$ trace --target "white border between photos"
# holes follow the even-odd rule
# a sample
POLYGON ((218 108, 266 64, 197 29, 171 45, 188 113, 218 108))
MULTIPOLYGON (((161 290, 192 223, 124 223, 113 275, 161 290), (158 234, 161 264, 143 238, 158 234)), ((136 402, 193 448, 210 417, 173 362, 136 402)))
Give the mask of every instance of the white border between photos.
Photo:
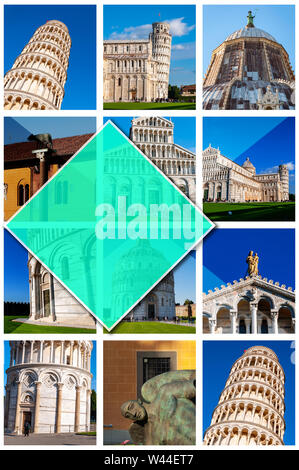
MULTIPOLYGON (((196 67, 197 111, 140 111, 143 116, 183 116, 196 117, 196 151, 197 183, 196 192, 198 201, 202 201, 201 169, 200 158, 202 147, 202 119, 206 116, 261 116, 270 116, 267 111, 250 112, 240 111, 201 111, 201 103, 203 44, 203 6, 217 4, 226 5, 295 5, 295 0, 264 0, 251 2, 243 0, 197 0, 184 2, 180 0, 149 0, 143 1, 133 0, 127 1, 121 0, 91 1, 85 3, 97 6, 97 110, 47 111, 35 112, 34 116, 55 117, 59 116, 80 117, 86 116, 97 118, 97 130, 103 125, 103 117, 134 116, 134 110, 109 110, 103 111, 103 62, 102 58, 103 42, 102 26, 103 18, 103 5, 180 5, 184 4, 196 5, 196 67)), ((101 326, 99 324, 97 334, 68 335, 66 339, 84 339, 97 340, 97 446, 50 446, 54 450, 96 450, 103 449, 108 452, 114 449, 119 450, 141 450, 162 449, 176 450, 176 446, 121 447, 103 446, 103 341, 136 341, 187 340, 192 341, 196 340, 196 366, 198 395, 197 400, 197 443, 195 447, 184 446, 184 450, 207 450, 211 449, 202 445, 202 347, 203 341, 217 340, 225 342, 227 340, 240 340, 240 335, 225 335, 221 337, 202 334, 201 310, 202 300, 202 243, 197 247, 196 266, 196 296, 197 330, 196 335, 144 335, 140 334, 120 335, 103 335, 101 326)), ((85 4, 84 1, 72 0, 33 0, 25 1, 1 0, 0 17, 0 30, 2 26, 2 43, 0 49, 0 89, 3 89, 3 44, 4 30, 3 5, 38 5, 42 4, 61 5, 76 5, 85 4)), ((295 223, 267 222, 235 222, 229 223, 223 222, 217 224, 217 228, 295 228, 295 223)), ((50 450, 48 446, 3 446, 3 432, 0 432, 0 448, 6 450, 33 450, 50 450)), ((22 340, 24 335, 3 334, 3 323, 2 321, 1 334, 0 360, 4 365, 4 345, 3 340, 22 340)), ((3 112, 3 97, 1 92, 0 99, 1 118, 5 115, 12 117, 17 116, 28 117, 33 115, 31 112, 13 111, 3 112)), ((3 312, 3 228, 0 237, 0 253, 1 279, 0 300, 3 312)), ((277 336, 269 334, 264 341, 278 340, 276 341, 297 339, 297 335, 281 335, 277 336)), ((274 111, 272 116, 296 116, 298 111, 274 111)), ((1 119, 0 142, 0 154, 3 162, 3 119, 1 119)), ((242 340, 261 340, 260 335, 243 335, 242 340)), ((221 450, 248 450, 248 447, 222 447, 221 450)), ((40 340, 40 335, 26 335, 26 340, 40 340)), ((298 410, 296 405, 296 436, 299 436, 298 410)), ((0 382, 0 390, 4 389, 4 372, 2 368, 0 382)), ((0 429, 3 429, 3 407, 0 407, 0 429)), ((296 65, 298 56, 299 42, 297 33, 296 38, 296 65)), ((61 334, 52 334, 50 339, 57 340, 61 339, 61 334)), ((296 446, 284 446, 284 450, 299 448, 297 440, 296 446)), ((263 448, 257 450, 281 450, 281 447, 275 448, 263 448)), ((3 204, 1 204, 0 216, 3 221, 3 204)), ((296 390, 298 390, 298 375, 296 370, 296 390)), ((0 169, 2 182, 3 180, 3 163, 0 169)), ((298 24, 298 6, 296 12, 296 27, 298 24)), ((295 176, 295 183, 298 188, 297 170, 295 176)), ((298 208, 296 204, 296 216, 298 219, 298 208)), ((298 272, 298 267, 296 262, 296 280, 298 272)), ((296 347, 295 353, 297 361, 298 355, 296 347)), ((296 131, 299 125, 296 118, 296 131)), ((296 156, 298 148, 296 140, 296 156)), ((296 232, 296 247, 298 234, 296 232)))

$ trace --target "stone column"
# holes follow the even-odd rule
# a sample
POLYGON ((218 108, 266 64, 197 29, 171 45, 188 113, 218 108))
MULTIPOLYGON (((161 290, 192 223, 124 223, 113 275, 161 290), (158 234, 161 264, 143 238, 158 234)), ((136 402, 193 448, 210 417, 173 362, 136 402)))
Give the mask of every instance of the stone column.
POLYGON ((54 341, 50 341, 50 363, 54 362, 53 361, 53 355, 54 345, 54 341))
POLYGON ((33 361, 33 353, 34 341, 31 341, 30 354, 30 363, 34 362, 33 361))
POLYGON ((14 346, 15 345, 11 346, 10 353, 10 367, 14 366, 13 365, 14 355, 14 346))
POLYGON ((246 330, 246 334, 250 334, 250 319, 246 319, 244 320, 245 322, 246 330))
POLYGON ((237 315, 237 311, 230 311, 231 322, 231 326, 232 334, 236 334, 237 331, 236 330, 237 322, 236 324, 237 315))
POLYGON ((60 363, 63 364, 64 364, 64 341, 61 341, 61 345, 60 358, 60 363))
POLYGON ((26 341, 23 341, 22 344, 23 344, 22 349, 22 364, 24 364, 25 360, 25 353, 26 341))
POLYGON ((73 365, 73 355, 74 345, 74 341, 71 341, 70 344, 70 365, 73 365))
POLYGON ((61 417, 62 403, 62 399, 63 383, 57 383, 57 400, 56 419, 56 433, 61 433, 61 417))
POLYGON ((257 332, 257 303, 251 303, 250 306, 252 322, 252 334, 256 334, 257 332))
POLYGON ((90 407, 91 391, 92 390, 88 389, 86 391, 86 431, 88 432, 90 429, 90 407))
POLYGON ((77 432, 79 432, 80 428, 80 396, 81 386, 76 386, 76 393, 75 412, 75 427, 74 431, 77 432))
POLYGON ((276 334, 278 334, 278 311, 276 310, 271 310, 272 327, 272 332, 276 334))
POLYGON ((38 433, 39 431, 39 421, 40 403, 40 396, 41 382, 37 381, 35 382, 36 388, 35 407, 34 426, 34 433, 38 433))
POLYGON ((210 333, 213 334, 215 333, 216 325, 216 319, 209 319, 209 321, 210 333))
POLYGON ((22 429, 20 429, 20 410, 21 392, 22 382, 17 382, 17 390, 16 407, 15 422, 14 433, 19 434, 23 433, 22 432, 22 429))
POLYGON ((44 340, 41 340, 40 343, 40 351, 39 362, 42 363, 43 361, 43 352, 44 340))
POLYGON ((5 388, 6 392, 5 401, 5 406, 4 423, 4 428, 7 428, 8 426, 9 411, 10 399, 10 391, 11 387, 10 384, 6 384, 5 388))

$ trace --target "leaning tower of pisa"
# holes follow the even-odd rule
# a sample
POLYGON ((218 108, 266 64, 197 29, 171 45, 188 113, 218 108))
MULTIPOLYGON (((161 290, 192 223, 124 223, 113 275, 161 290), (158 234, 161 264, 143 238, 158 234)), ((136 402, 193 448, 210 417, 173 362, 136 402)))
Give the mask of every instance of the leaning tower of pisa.
POLYGON ((281 184, 281 200, 284 201, 288 201, 289 199, 289 172, 288 168, 286 164, 282 164, 280 165, 279 166, 279 172, 281 184))
POLYGON ((68 29, 65 24, 57 20, 51 20, 39 27, 34 34, 15 61, 12 68, 7 72, 4 78, 4 108, 8 110, 59 110, 64 96, 64 88, 67 77, 67 72, 71 45, 71 41, 68 29))
POLYGON ((213 413, 211 424, 204 434, 204 445, 232 446, 239 445, 283 445, 283 437, 285 429, 284 414, 284 372, 275 353, 271 349, 261 346, 255 346, 248 349, 233 365, 224 389, 221 394, 218 404, 213 413))
POLYGON ((90 427, 90 410, 91 382, 92 376, 90 372, 91 356, 93 345, 92 341, 76 340, 35 340, 27 341, 10 341, 10 365, 6 372, 7 378, 5 401, 4 428, 7 433, 22 434, 26 421, 30 424, 31 432, 38 433, 61 433, 89 431, 90 427))
POLYGON ((153 31, 151 35, 152 45, 152 49, 153 59, 157 61, 157 86, 158 98, 167 99, 168 97, 169 71, 170 70, 171 42, 172 38, 170 34, 170 24, 162 22, 157 22, 152 24, 153 31))

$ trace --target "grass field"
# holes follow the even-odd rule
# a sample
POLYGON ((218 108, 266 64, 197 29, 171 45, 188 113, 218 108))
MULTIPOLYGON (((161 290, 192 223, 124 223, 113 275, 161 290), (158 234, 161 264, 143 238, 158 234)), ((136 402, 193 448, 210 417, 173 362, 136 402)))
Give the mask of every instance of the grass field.
MULTIPOLYGON (((169 324, 156 322, 123 322, 116 326, 110 333, 117 334, 130 334, 134 333, 143 334, 160 334, 158 333, 167 334, 196 334, 196 327, 169 324)), ((105 329, 104 331, 105 334, 109 334, 105 329)))
POLYGON ((9 333, 24 334, 49 334, 47 333, 58 334, 60 333, 65 334, 69 334, 90 333, 88 334, 96 333, 96 330, 80 328, 76 328, 66 327, 35 325, 11 321, 18 318, 27 318, 29 317, 20 315, 18 316, 4 316, 4 333, 9 334, 9 333))
POLYGON ((78 435, 94 436, 98 435, 97 434, 96 431, 91 431, 87 432, 81 432, 75 433, 78 435))
POLYGON ((195 103, 184 103, 186 102, 178 103, 151 103, 129 102, 118 102, 116 103, 104 103, 104 109, 107 110, 152 110, 156 109, 165 110, 169 109, 172 110, 195 110, 196 108, 195 103))
POLYGON ((295 221, 295 202, 288 202, 284 203, 274 202, 264 203, 237 203, 233 204, 229 203, 203 203, 203 212, 212 220, 217 221, 295 221), (231 215, 227 212, 232 211, 231 215))

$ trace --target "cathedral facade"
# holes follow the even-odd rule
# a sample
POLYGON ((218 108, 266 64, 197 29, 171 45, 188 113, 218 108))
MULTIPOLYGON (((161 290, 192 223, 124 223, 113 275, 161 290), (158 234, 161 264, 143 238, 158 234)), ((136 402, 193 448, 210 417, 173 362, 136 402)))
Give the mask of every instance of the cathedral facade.
POLYGON ((168 23, 160 22, 152 24, 152 30, 148 39, 130 40, 104 40, 104 57, 103 74, 104 102, 137 101, 150 102, 155 101, 166 100, 168 96, 169 74, 171 50, 171 40, 170 27, 168 23))
POLYGON ((194 202, 196 198, 196 157, 194 153, 182 147, 174 142, 174 125, 172 121, 161 117, 141 117, 132 119, 132 124, 130 132, 130 138, 138 148, 160 168, 179 188, 183 192, 194 202))
POLYGON ((295 109, 295 77, 290 62, 288 54, 282 45, 270 34, 254 25, 252 12, 248 11, 247 25, 231 34, 213 51, 210 63, 203 81, 203 108, 207 110, 237 110, 241 109, 266 110, 295 109))
POLYGON ((217 202, 248 202, 252 201, 263 202, 277 202, 289 200, 289 171, 287 165, 283 164, 280 165, 277 173, 256 174, 256 170, 254 166, 247 157, 242 166, 237 164, 222 154, 219 149, 214 148, 210 146, 203 151, 202 158, 203 190, 203 195, 204 201, 217 202))
POLYGON ((258 271, 258 255, 250 251, 247 258, 248 268, 248 275, 244 278, 214 288, 214 290, 209 290, 207 294, 203 294, 203 333, 230 334, 270 333, 274 334, 283 333, 295 333, 295 293, 292 287, 287 286, 261 276, 258 271))

